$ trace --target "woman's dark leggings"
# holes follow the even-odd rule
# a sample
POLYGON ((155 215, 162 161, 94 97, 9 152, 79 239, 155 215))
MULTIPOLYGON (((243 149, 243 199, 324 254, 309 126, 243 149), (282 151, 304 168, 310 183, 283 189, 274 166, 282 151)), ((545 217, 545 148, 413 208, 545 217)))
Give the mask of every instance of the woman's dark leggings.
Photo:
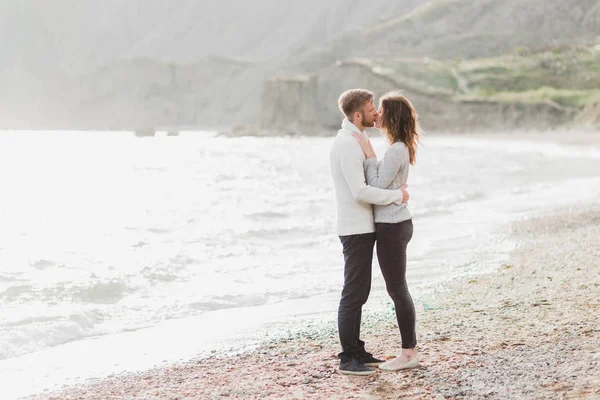
POLYGON ((416 348, 415 317, 415 307, 407 287, 406 274, 407 256, 406 252, 407 246, 413 235, 413 228, 412 219, 398 223, 376 223, 376 248, 379 264, 386 283, 387 290, 395 305, 395 309, 402 340, 402 348, 416 348))

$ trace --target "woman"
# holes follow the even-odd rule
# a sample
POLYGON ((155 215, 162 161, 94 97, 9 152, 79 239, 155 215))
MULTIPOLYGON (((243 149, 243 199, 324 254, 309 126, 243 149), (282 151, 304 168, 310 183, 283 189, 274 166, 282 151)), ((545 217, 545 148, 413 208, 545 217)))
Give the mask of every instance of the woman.
MULTIPOLYGON (((416 349, 415 316, 415 308, 407 287, 406 276, 406 248, 413 235, 412 219, 406 203, 398 204, 393 203, 386 206, 374 205, 374 217, 376 225, 377 256, 386 284, 387 290, 395 305, 396 314, 402 340, 402 352, 398 357, 379 366, 380 369, 391 371, 413 368, 419 365, 419 356, 416 349)), ((364 163, 366 177, 368 185, 385 189, 397 189, 406 184, 410 165, 414 165, 416 160, 416 151, 419 140, 419 125, 416 112, 410 101, 398 92, 391 92, 380 98, 379 114, 376 126, 381 129, 390 146, 382 160, 378 162, 374 151, 368 138, 354 134, 367 158, 364 163)))

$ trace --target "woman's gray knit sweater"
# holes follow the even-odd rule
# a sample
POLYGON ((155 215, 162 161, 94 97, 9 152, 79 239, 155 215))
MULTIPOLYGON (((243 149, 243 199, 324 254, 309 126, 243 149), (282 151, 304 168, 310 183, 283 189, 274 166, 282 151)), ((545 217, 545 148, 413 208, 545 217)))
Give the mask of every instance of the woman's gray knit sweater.
MULTIPOLYGON (((377 163, 377 158, 369 158, 364 161, 365 176, 368 185, 374 187, 385 189, 397 189, 406 184, 408 176, 410 164, 409 153, 407 146, 402 142, 396 142, 389 147, 383 159, 377 163)), ((374 205, 374 219, 376 223, 396 223, 411 219, 411 216, 406 203, 397 204, 393 203, 385 206, 379 205, 374 205)))

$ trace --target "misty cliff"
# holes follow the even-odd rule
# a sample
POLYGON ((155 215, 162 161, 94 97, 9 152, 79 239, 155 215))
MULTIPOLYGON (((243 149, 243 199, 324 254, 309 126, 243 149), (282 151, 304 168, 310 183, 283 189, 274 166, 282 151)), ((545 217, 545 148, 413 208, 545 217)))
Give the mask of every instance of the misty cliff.
POLYGON ((563 106, 551 101, 528 102, 522 101, 495 101, 491 99, 456 96, 439 88, 427 88, 418 82, 404 79, 402 75, 396 75, 394 70, 385 70, 362 60, 351 60, 343 62, 339 62, 317 73, 295 78, 273 78, 265 84, 260 124, 261 130, 305 134, 318 134, 325 129, 338 129, 342 117, 337 105, 337 98, 346 88, 363 87, 373 91, 376 98, 395 88, 403 88, 403 92, 409 97, 417 109, 424 129, 429 130, 459 131, 484 129, 488 130, 501 129, 548 129, 571 121, 576 113, 572 108, 563 106))
POLYGON ((338 125, 339 115, 335 101, 340 92, 351 87, 373 88, 378 94, 391 89, 405 89, 419 107, 426 129, 453 128, 550 127, 567 123, 596 121, 593 99, 597 99, 598 78, 596 41, 600 34, 600 0, 418 0, 402 1, 374 0, 367 5, 355 0, 310 0, 299 2, 225 0, 217 3, 206 0, 80 1, 0 0, 0 128, 134 129, 141 126, 196 128, 223 128, 233 125, 259 125, 269 130, 312 131, 338 125))
POLYGON ((321 127, 338 127, 340 115, 336 102, 337 96, 346 89, 356 87, 372 89, 377 97, 390 90, 401 89, 414 101, 426 130, 447 130, 546 129, 573 123, 594 123, 595 104, 600 86, 600 3, 596 0, 531 0, 526 2, 515 0, 492 1, 438 0, 396 17, 338 37, 318 47, 297 53, 289 59, 282 73, 266 82, 260 126, 265 130, 280 130, 305 133, 321 127), (302 104, 302 113, 298 115, 288 113, 291 101, 302 104), (291 86, 288 77, 302 76, 304 80, 291 86), (305 111, 312 104, 312 112, 305 111))
POLYGON ((80 128, 119 127, 128 129, 142 122, 155 125, 178 124, 185 126, 214 127, 249 121, 258 122, 263 81, 278 71, 291 54, 318 46, 346 32, 362 28, 403 13, 426 0, 407 0, 396 2, 373 0, 367 6, 357 0, 308 0, 299 2, 227 0, 216 2, 205 0, 133 0, 129 1, 57 0, 50 2, 35 0, 0 0, 0 85, 0 128, 80 128))

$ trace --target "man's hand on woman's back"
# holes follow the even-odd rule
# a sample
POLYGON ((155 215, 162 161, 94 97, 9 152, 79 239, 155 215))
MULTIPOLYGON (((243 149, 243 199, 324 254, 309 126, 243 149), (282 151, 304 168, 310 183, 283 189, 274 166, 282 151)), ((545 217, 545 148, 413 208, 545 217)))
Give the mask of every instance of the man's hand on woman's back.
POLYGON ((407 203, 409 199, 409 194, 406 189, 407 187, 407 185, 404 185, 400 187, 399 190, 401 190, 403 195, 402 203, 407 203))

